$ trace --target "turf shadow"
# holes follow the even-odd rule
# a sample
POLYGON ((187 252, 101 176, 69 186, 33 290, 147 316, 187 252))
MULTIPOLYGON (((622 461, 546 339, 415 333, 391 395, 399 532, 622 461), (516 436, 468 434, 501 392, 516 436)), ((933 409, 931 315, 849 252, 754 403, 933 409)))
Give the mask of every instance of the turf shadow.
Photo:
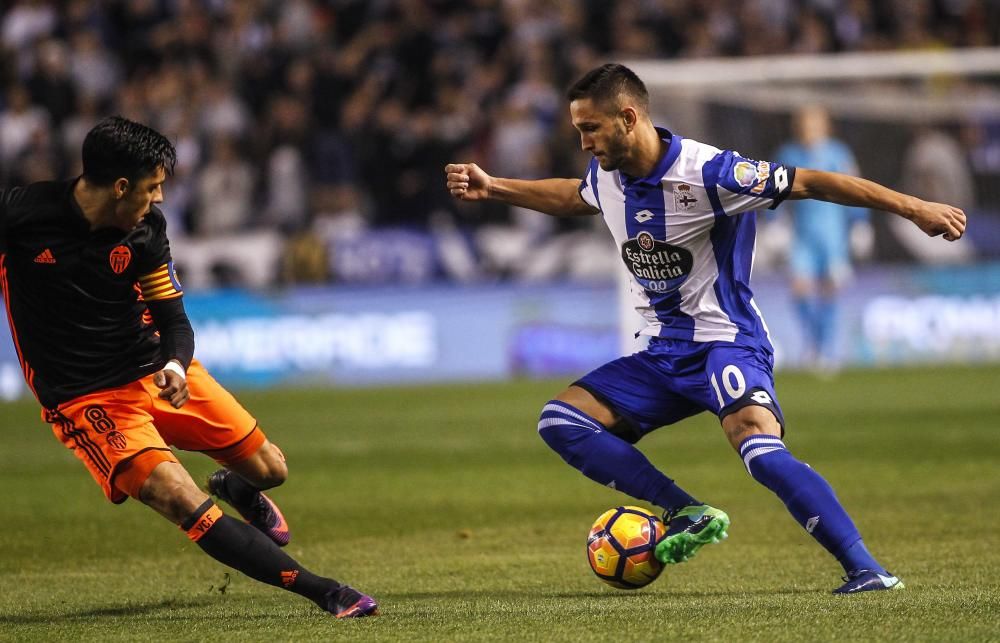
MULTIPOLYGON (((628 591, 610 592, 600 587, 592 590, 569 592, 532 592, 533 596, 540 599, 595 599, 604 600, 610 598, 635 599, 640 600, 645 597, 666 598, 707 598, 755 596, 793 595, 815 594, 818 590, 809 588, 795 589, 764 589, 735 591, 731 590, 707 591, 671 591, 664 593, 638 592, 628 591)), ((507 600, 510 596, 502 592, 490 591, 444 590, 442 591, 428 591, 392 592, 381 595, 384 603, 390 603, 394 600, 419 600, 452 599, 474 600, 485 599, 507 600)))
POLYGON ((0 615, 0 624, 29 624, 52 623, 85 619, 96 617, 132 616, 140 614, 148 614, 172 608, 183 608, 200 607, 211 601, 204 599, 166 599, 160 601, 94 608, 80 611, 62 614, 0 615))

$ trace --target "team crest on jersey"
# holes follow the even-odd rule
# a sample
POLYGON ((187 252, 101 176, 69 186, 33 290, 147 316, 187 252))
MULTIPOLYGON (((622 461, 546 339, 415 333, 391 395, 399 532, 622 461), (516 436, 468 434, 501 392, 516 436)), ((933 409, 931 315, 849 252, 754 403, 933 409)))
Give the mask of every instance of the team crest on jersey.
POLYGON ((109 262, 111 267, 115 274, 122 274, 131 262, 132 255, 131 251, 126 245, 119 245, 110 251, 109 262))
POLYGON ((693 196, 691 186, 684 183, 676 185, 673 189, 673 194, 675 211, 685 211, 690 210, 696 206, 698 202, 697 198, 693 196))
POLYGON ((654 248, 655 244, 655 240, 649 232, 641 231, 637 236, 636 240, 640 249, 645 252, 651 252, 654 248))

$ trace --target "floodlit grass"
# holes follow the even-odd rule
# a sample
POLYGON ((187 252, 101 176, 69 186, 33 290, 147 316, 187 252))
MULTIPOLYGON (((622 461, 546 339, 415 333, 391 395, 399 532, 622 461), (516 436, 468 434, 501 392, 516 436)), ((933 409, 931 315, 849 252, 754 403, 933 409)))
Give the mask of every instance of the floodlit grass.
MULTIPOLYGON (((0 485, 4 492, 0 545, 0 639, 45 641, 284 640, 446 641, 719 640, 734 641, 895 640, 1000 640, 1000 368, 954 369, 850 372, 828 383, 803 374, 780 376, 777 389, 789 426, 787 446, 830 480, 877 556, 907 583, 907 590, 843 598, 828 594, 839 583, 840 567, 794 524, 779 501, 749 478, 712 417, 705 415, 653 434, 641 444, 648 456, 696 496, 726 509, 733 521, 729 541, 704 550, 690 563, 668 568, 656 583, 633 593, 605 587, 588 569, 583 544, 590 524, 603 510, 628 499, 583 478, 543 445, 534 429, 540 407, 565 383, 535 382, 353 391, 272 391, 239 396, 289 458, 290 481, 272 493, 294 529, 289 552, 315 571, 345 580, 376 596, 383 605, 382 617, 339 623, 299 597, 249 581, 208 559, 176 529, 133 500, 118 508, 106 502, 81 465, 51 435, 32 403, 0 406, 0 485)), ((197 480, 214 470, 211 461, 198 454, 181 454, 197 480)))

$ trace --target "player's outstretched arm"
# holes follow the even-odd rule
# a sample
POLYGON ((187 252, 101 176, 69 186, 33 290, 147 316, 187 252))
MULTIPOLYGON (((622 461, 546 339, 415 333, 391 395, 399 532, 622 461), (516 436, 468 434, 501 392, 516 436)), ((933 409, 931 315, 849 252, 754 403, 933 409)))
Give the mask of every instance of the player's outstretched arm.
POLYGON ((534 210, 554 216, 586 216, 600 212, 585 202, 579 193, 580 180, 556 178, 536 180, 527 180, 493 177, 489 175, 474 163, 445 165, 447 186, 452 196, 464 201, 498 200, 509 204, 534 210))
POLYGON ((943 235, 946 240, 955 241, 963 236, 966 226, 966 214, 959 208, 945 204, 925 201, 890 189, 877 183, 861 178, 838 173, 796 168, 794 182, 788 199, 816 199, 851 206, 861 206, 895 213, 911 221, 929 236, 943 235))

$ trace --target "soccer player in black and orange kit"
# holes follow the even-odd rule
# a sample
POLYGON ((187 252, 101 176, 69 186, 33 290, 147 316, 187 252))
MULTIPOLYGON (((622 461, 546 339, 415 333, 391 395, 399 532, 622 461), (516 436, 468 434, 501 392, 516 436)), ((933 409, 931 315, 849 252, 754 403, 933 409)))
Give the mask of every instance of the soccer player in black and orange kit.
POLYGON ((260 491, 282 484, 288 474, 283 455, 264 435, 253 417, 193 359, 194 335, 182 304, 182 289, 173 270, 164 217, 154 205, 163 201, 163 183, 175 164, 175 151, 167 139, 149 127, 118 117, 109 117, 92 128, 82 145, 83 175, 73 180, 36 183, 0 192, 0 280, 15 346, 27 381, 56 437, 80 459, 114 504, 133 496, 176 524, 211 557, 259 581, 300 594, 340 618, 377 614, 377 602, 351 587, 311 573, 279 548, 288 542, 288 528, 277 506, 260 491), (209 455, 225 467, 209 477, 209 491, 234 506, 247 523, 225 515, 175 458, 168 445, 209 455))

